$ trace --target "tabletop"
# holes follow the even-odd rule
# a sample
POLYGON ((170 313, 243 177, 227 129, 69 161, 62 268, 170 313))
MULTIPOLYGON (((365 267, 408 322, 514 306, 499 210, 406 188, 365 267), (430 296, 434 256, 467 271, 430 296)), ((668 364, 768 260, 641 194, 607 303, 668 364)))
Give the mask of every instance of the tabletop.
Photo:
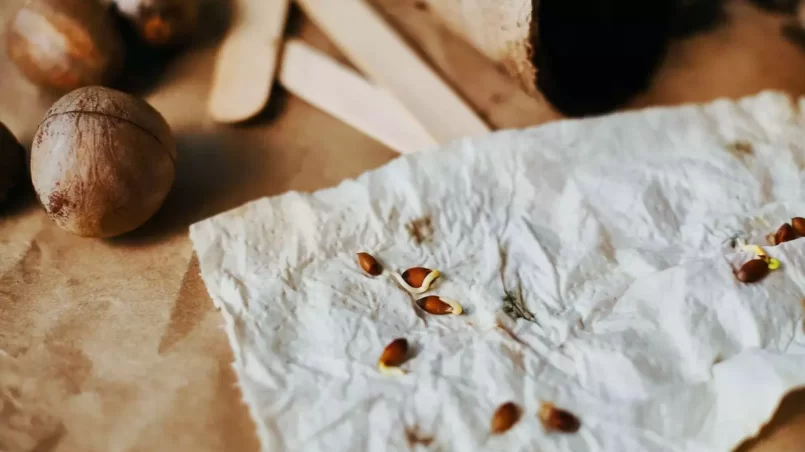
MULTIPOLYGON (((78 238, 54 226, 26 186, 0 212, 0 408, 0 449, 33 451, 260 450, 252 421, 240 397, 223 322, 206 293, 186 232, 189 224, 259 197, 275 195, 291 190, 310 191, 334 185, 396 158, 391 150, 277 88, 265 113, 243 125, 216 125, 205 114, 215 54, 225 23, 226 1, 207 0, 201 13, 205 32, 192 47, 163 58, 133 55, 126 76, 132 91, 146 98, 169 121, 178 142, 177 181, 162 210, 142 228, 122 237, 105 240, 78 238)), ((674 43, 650 89, 624 108, 631 109, 746 95, 775 88, 795 95, 805 94, 805 48, 780 32, 788 20, 737 1, 730 2, 728 20, 711 31, 674 43)), ((473 107, 495 129, 533 126, 561 118, 550 106, 525 94, 503 71, 453 34, 418 0, 373 0, 373 4, 473 107)), ((27 83, 0 51, 0 119, 28 146, 39 122, 55 98, 27 83)), ((805 390, 786 397, 773 421, 754 439, 741 446, 741 451, 800 451, 805 443, 805 390)), ((288 31, 348 64, 328 40, 297 11, 293 11, 288 31)), ((22 0, 0 1, 0 22, 5 23, 22 0)))

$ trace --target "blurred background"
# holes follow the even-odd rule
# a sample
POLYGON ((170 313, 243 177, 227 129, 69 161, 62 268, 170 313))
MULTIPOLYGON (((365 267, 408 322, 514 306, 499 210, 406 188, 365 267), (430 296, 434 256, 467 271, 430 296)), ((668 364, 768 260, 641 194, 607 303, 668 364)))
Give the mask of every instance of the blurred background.
MULTIPOLYGON (((0 308, 0 348, 19 360, 14 366, 23 376, 47 375, 58 383, 49 402, 59 414, 85 429, 83 434, 66 436, 60 428, 32 441, 30 450, 140 450, 258 450, 252 424, 241 402, 231 369, 232 354, 200 279, 186 232, 190 224, 259 197, 328 187, 384 164, 398 155, 395 151, 286 91, 279 83, 273 86, 270 100, 259 115, 237 124, 218 124, 206 113, 220 44, 240 19, 236 0, 199 0, 197 22, 179 46, 148 46, 132 21, 118 20, 128 56, 115 87, 148 100, 166 119, 178 143, 177 178, 164 206, 145 226, 118 238, 96 243, 63 234, 46 219, 29 184, 23 184, 0 213, 0 237, 30 245, 0 254, 0 296, 19 303, 0 308), (79 393, 93 393, 95 398, 78 400, 79 393)), ((538 11, 513 9, 514 23, 504 8, 531 4, 529 0, 481 1, 480 15, 472 16, 459 0, 370 0, 372 6, 492 130, 534 126, 567 117, 740 97, 773 88, 796 97, 805 93, 805 17, 797 1, 706 0, 596 2, 542 1, 538 11), (538 49, 528 49, 510 36, 533 39, 538 49), (537 29, 527 19, 541 13, 537 29)), ((0 119, 29 150, 40 120, 61 94, 32 83, 9 58, 8 26, 25 0, 1 0, 0 15, 6 51, 0 53, 0 119)), ((741 450, 803 450, 805 436, 804 394, 787 398, 773 424, 741 450)), ((291 6, 284 37, 297 37, 343 64, 360 72, 298 8, 291 6)), ((117 8, 125 9, 138 2, 121 0, 117 8)), ((72 7, 92 0, 64 0, 72 7)))

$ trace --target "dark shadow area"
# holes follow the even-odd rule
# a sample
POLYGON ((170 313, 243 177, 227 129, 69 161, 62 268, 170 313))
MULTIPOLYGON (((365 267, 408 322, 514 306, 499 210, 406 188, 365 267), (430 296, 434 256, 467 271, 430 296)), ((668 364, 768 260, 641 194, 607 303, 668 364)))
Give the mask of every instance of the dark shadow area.
POLYGON ((144 225, 124 235, 108 239, 109 244, 124 246, 136 246, 157 243, 168 239, 178 234, 186 234, 190 225, 198 221, 241 205, 260 196, 274 194, 269 181, 279 179, 262 171, 265 166, 260 162, 272 158, 271 154, 263 147, 249 143, 248 137, 236 138, 243 132, 236 128, 216 133, 177 134, 177 174, 173 187, 161 209, 144 225))
POLYGON ((671 37, 674 39, 683 39, 712 29, 726 22, 727 18, 723 0, 681 0, 677 8, 674 20, 671 27, 671 37))
POLYGON ((800 0, 749 0, 754 4, 766 10, 774 12, 789 14, 796 13, 800 0))
POLYGON ((790 392, 782 401, 771 420, 764 426, 756 437, 746 440, 734 452, 748 452, 763 443, 763 450, 784 450, 788 451, 799 450, 805 450, 805 431, 801 429, 805 422, 805 388, 790 392), (783 438, 781 441, 776 438, 783 438))
POLYGON ((193 47, 207 47, 216 46, 222 41, 233 22, 235 12, 233 4, 234 0, 207 0, 201 2, 198 20, 199 26, 196 30, 193 41, 193 47))
POLYGON ((16 216, 20 215, 38 205, 34 190, 29 175, 26 173, 26 177, 9 192, 6 200, 0 204, 0 222, 12 220, 16 216))
POLYGON ((540 0, 534 8, 532 22, 533 63, 537 69, 537 87, 558 110, 569 116, 583 116, 607 113, 620 107, 649 87, 672 42, 714 29, 728 21, 724 0, 657 0, 653 1, 631 0, 540 0))
POLYGON ((274 83, 269 96, 269 100, 264 108, 255 116, 239 123, 230 124, 229 126, 235 129, 249 128, 264 125, 278 119, 283 113, 291 95, 278 83, 274 83))
POLYGON ((34 206, 39 204, 36 197, 31 178, 29 165, 31 144, 29 141, 21 142, 24 153, 23 159, 25 160, 24 169, 24 174, 21 179, 7 194, 6 200, 0 203, 0 221, 9 220, 14 217, 21 214, 34 206))
POLYGON ((621 105, 637 93, 646 89, 669 44, 676 4, 675 0, 575 0, 540 0, 532 13, 533 40, 537 41, 532 58, 537 71, 537 87, 557 109, 570 116, 581 116, 608 112, 621 105))
POLYGON ((143 42, 130 22, 117 14, 117 24, 121 32, 127 50, 125 65, 121 76, 115 84, 115 88, 143 97, 148 96, 159 83, 170 65, 176 60, 178 56, 192 48, 203 48, 215 46, 223 39, 232 20, 233 10, 232 0, 209 0, 200 2, 198 22, 194 33, 188 43, 182 46, 162 48, 151 47, 143 42))
POLYGON ((781 26, 781 31, 782 35, 788 40, 798 46, 801 50, 805 51, 805 31, 802 27, 798 21, 792 21, 781 26))
POLYGON ((296 4, 292 2, 288 11, 288 18, 286 24, 286 36, 298 37, 302 30, 306 19, 304 14, 302 10, 296 4))

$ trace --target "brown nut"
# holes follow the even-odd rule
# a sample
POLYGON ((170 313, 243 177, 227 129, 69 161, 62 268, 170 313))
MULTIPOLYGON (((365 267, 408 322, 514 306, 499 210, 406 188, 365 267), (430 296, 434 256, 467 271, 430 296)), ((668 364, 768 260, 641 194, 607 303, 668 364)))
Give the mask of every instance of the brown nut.
POLYGON ((538 415, 545 429, 549 431, 556 431, 566 433, 574 433, 578 431, 581 425, 580 420, 573 414, 565 410, 558 408, 551 403, 546 402, 541 405, 538 415))
POLYGON ((364 271, 368 274, 374 276, 380 275, 383 270, 382 266, 380 265, 374 257, 367 253, 362 252, 357 254, 359 264, 364 271))
POLYGON ((13 188, 23 179, 25 172, 25 165, 24 161, 25 155, 24 149, 11 132, 3 123, 0 123, 0 203, 5 200, 9 191, 13 188))
POLYGON ((428 297, 421 298, 416 301, 417 306, 426 312, 433 315, 443 315, 450 314, 459 315, 463 313, 463 308, 457 301, 436 296, 426 296, 428 297))
POLYGON ((512 402, 506 402, 498 407, 491 419, 490 426, 490 432, 493 434, 501 434, 509 430, 520 418, 521 412, 518 406, 512 402))
POLYGON ((799 217, 794 217, 791 221, 792 228, 798 236, 805 236, 805 218, 799 217))
POLYGON ((110 84, 122 69, 125 51, 122 39, 117 29, 111 12, 97 0, 31 0, 19 9, 8 25, 6 41, 8 56, 25 76, 38 85, 61 92, 66 92, 84 86, 110 84))
POLYGON ((738 280, 745 283, 751 283, 759 281, 768 275, 770 271, 769 266, 769 262, 765 259, 761 258, 757 258, 748 261, 742 265, 735 275, 738 280))
POLYGON ((394 375, 399 375, 405 373, 398 367, 407 359, 408 349, 408 341, 404 338, 397 338, 386 346, 378 361, 378 370, 385 374, 394 375))
POLYGON ((184 44, 190 39, 196 28, 198 18, 199 0, 112 0, 117 6, 122 15, 131 22, 141 39, 150 46, 159 47, 171 47, 184 44))
POLYGON ((792 240, 796 239, 796 235, 794 230, 790 224, 784 223, 780 227, 775 234, 774 239, 774 245, 776 245, 792 240))
POLYGON ((118 235, 134 229, 141 225, 159 209, 171 188, 175 177, 176 146, 170 129, 162 116, 145 101, 121 92, 101 87, 86 87, 74 91, 60 99, 49 111, 36 132, 31 153, 31 169, 32 181, 40 202, 54 221, 64 229, 82 236, 107 237, 118 235))

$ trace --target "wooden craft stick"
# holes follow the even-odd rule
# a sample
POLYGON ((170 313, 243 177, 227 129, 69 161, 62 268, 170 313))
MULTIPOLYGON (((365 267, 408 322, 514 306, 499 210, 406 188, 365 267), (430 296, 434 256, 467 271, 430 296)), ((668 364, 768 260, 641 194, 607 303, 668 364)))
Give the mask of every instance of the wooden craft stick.
POLYGON ((353 64, 377 84, 386 88, 409 110, 440 144, 466 136, 473 136, 487 133, 490 129, 478 116, 401 38, 364 0, 296 0, 307 16, 321 28, 353 64))
POLYGON ((279 82, 291 93, 400 153, 420 151, 437 145, 436 141, 399 101, 384 90, 375 86, 353 71, 326 55, 298 40, 289 40, 285 46, 278 76, 279 82))
POLYGON ((213 78, 212 89, 208 105, 208 113, 216 122, 233 123, 249 119, 259 113, 265 106, 269 98, 275 75, 279 50, 281 48, 290 0, 238 0, 235 5, 234 21, 227 36, 218 53, 213 78))

